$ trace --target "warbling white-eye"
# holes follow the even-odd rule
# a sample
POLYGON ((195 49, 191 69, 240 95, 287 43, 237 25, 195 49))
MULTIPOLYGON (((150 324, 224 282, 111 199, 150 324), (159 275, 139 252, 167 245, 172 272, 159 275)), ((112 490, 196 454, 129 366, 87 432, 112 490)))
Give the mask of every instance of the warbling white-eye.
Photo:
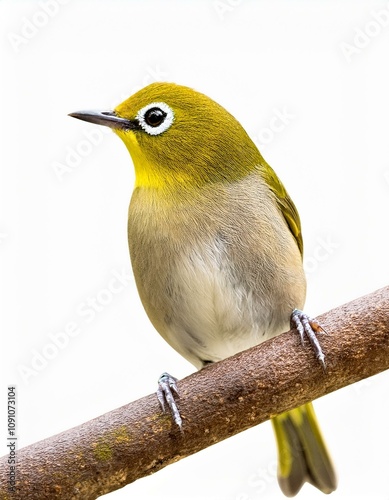
MULTIPOLYGON (((324 357, 315 334, 321 327, 301 311, 305 301, 306 285, 302 262, 303 243, 298 212, 283 185, 238 121, 222 107, 208 97, 189 88, 169 83, 154 83, 142 89, 111 111, 104 112, 86 111, 71 113, 73 117, 110 127, 124 142, 132 158, 136 175, 135 186, 129 207, 128 236, 131 260, 138 290, 145 309, 153 325, 167 342, 198 369, 260 343, 289 329, 290 323, 298 328, 301 336, 307 335, 320 362, 324 365, 324 357)), ((278 446, 279 463, 278 478, 282 491, 289 496, 295 495, 306 480, 327 494, 336 489, 336 475, 317 423, 312 404, 309 403, 272 419, 278 446)), ((175 379, 166 373, 160 377, 158 395, 162 405, 167 401, 177 425, 181 425, 181 419, 174 401, 175 379)))

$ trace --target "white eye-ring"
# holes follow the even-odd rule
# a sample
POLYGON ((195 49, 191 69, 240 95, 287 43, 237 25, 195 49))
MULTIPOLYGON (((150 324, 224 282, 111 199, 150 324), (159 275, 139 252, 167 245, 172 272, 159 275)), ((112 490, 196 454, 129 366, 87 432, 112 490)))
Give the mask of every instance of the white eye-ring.
POLYGON ((168 129, 172 124, 174 120, 174 115, 173 111, 166 103, 160 102, 152 102, 137 112, 136 118, 143 130, 150 135, 159 135, 168 129))

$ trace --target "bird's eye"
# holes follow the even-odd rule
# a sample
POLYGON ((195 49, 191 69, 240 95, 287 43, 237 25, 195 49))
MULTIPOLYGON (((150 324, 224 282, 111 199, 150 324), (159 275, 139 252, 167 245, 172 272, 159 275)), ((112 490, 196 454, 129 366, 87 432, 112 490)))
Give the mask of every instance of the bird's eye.
POLYGON ((150 135, 158 135, 166 131, 172 124, 174 120, 174 114, 172 109, 166 103, 160 102, 154 102, 141 109, 137 114, 136 118, 143 130, 150 135))
POLYGON ((153 127, 156 127, 160 125, 164 120, 167 115, 167 113, 166 113, 159 108, 155 107, 148 110, 144 115, 144 119, 147 124, 153 127))

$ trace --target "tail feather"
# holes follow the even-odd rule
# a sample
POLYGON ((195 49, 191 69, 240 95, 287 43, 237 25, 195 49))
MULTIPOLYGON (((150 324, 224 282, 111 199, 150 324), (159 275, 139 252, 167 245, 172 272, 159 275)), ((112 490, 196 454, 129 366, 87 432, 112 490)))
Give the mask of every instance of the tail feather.
POLYGON ((296 495, 304 483, 309 482, 324 493, 330 493, 336 489, 337 483, 336 475, 333 464, 320 431, 311 402, 300 407, 280 415, 272 419, 273 426, 276 436, 279 456, 278 479, 281 488, 284 494, 289 497, 296 495))

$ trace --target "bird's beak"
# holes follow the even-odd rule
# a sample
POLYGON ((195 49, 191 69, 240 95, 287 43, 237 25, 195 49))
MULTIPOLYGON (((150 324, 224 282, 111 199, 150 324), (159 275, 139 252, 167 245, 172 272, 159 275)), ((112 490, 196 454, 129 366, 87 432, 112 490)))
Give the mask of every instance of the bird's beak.
POLYGON ((137 123, 133 121, 126 119, 116 115, 115 111, 79 111, 68 114, 69 116, 85 121, 101 125, 107 126, 113 129, 129 130, 133 130, 138 128, 137 123))

